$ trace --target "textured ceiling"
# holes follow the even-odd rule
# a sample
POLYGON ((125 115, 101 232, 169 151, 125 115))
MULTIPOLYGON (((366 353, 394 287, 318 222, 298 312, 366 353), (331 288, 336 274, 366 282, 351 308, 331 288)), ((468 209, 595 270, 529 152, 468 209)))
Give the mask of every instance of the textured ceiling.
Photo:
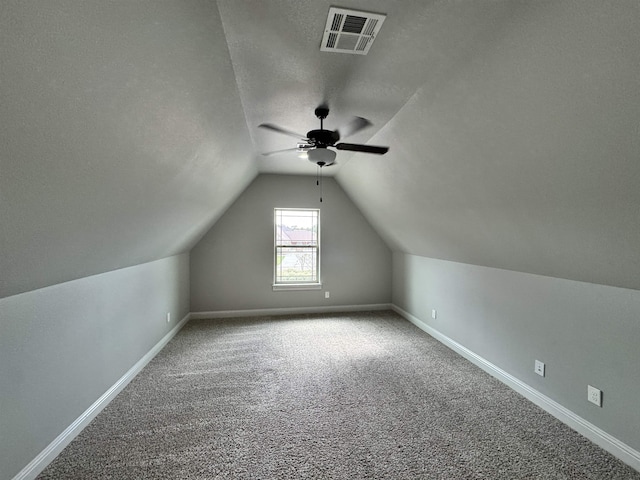
POLYGON ((370 119, 374 125, 348 140, 392 147, 384 157, 339 151, 338 165, 327 168, 395 251, 597 283, 640 289, 640 4, 635 0, 607 1, 429 1, 353 0, 340 4, 317 0, 257 0, 112 2, 67 0, 1 2, 0 8, 0 297, 188 251, 259 172, 314 175, 315 166, 292 153, 263 157, 259 153, 292 147, 296 139, 256 128, 267 121, 303 133, 320 125, 312 110, 323 102, 332 110, 324 126, 334 129, 355 114, 370 119), (388 14, 383 26, 367 57, 319 51, 329 5, 388 14))
POLYGON ((494 35, 476 43, 474 51, 436 83, 426 81, 403 107, 371 140, 393 148, 377 168, 370 168, 367 160, 356 156, 338 173, 338 180, 393 249, 419 255, 595 283, 640 289, 640 50, 640 2, 568 2, 557 1, 524 3, 495 25, 485 25, 494 35))
POLYGON ((149 261, 189 250, 249 183, 257 170, 221 22, 215 3, 207 1, 116 2, 68 0, 32 1, 1 2, 0 8, 0 297, 149 261))
MULTIPOLYGON (((488 43, 519 9, 514 2, 439 2, 431 5, 423 0, 395 2, 386 0, 353 0, 339 6, 388 15, 377 38, 367 56, 321 52, 320 45, 331 1, 308 1, 276 0, 247 2, 231 0, 223 0, 218 3, 247 123, 257 152, 267 152, 294 147, 296 139, 257 128, 260 123, 273 123, 302 134, 319 127, 319 121, 314 115, 314 109, 322 103, 331 108, 324 128, 335 129, 354 116, 366 117, 373 126, 349 138, 351 143, 364 143, 396 115, 406 102, 426 83, 435 85, 444 80, 473 54, 478 44, 488 43)), ((315 174, 316 166, 298 158, 294 151, 274 156, 256 156, 256 162, 262 173, 315 174)), ((325 175, 335 175, 355 154, 341 150, 335 166, 325 169, 325 175)), ((367 161, 375 165, 382 161, 381 157, 366 155, 367 161)))

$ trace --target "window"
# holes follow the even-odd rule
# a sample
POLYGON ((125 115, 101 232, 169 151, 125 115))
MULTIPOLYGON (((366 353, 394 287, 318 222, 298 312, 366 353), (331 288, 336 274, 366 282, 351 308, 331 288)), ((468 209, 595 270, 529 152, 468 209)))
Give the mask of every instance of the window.
POLYGON ((319 242, 320 236, 319 209, 286 209, 276 208, 274 212, 274 242, 275 246, 274 265, 274 289, 315 288, 321 288, 320 281, 320 247, 319 242))

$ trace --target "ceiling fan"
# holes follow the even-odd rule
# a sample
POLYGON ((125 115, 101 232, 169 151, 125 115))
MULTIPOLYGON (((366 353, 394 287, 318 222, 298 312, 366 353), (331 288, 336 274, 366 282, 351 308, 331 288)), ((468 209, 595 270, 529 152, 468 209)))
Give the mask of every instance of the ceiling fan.
POLYGON ((337 142, 342 138, 346 138, 371 125, 370 121, 361 117, 355 117, 345 125, 334 131, 323 129, 323 121, 328 115, 329 109, 323 105, 315 109, 315 116, 320 119, 320 129, 312 130, 303 135, 269 123, 259 125, 259 127, 297 138, 299 142, 296 147, 287 149, 263 153, 263 155, 268 156, 289 151, 307 152, 309 161, 322 167, 331 165, 335 163, 336 152, 327 147, 331 147, 336 149, 375 154, 384 154, 390 149, 387 147, 337 142))

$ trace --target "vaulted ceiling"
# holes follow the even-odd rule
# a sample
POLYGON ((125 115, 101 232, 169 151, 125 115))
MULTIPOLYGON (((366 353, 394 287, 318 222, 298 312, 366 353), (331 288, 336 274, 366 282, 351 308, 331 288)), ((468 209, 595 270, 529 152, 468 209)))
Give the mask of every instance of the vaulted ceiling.
POLYGON ((391 146, 385 157, 339 151, 337 165, 323 169, 339 182, 392 249, 413 254, 640 290, 640 3, 634 0, 532 1, 431 1, 351 0, 341 4, 317 0, 255 0, 114 2, 69 0, 13 1, 0 3, 0 297, 188 251, 260 172, 315 175, 315 166, 291 152, 265 157, 259 153, 293 147, 296 139, 257 128, 268 121, 301 133, 320 126, 312 111, 321 103, 332 109, 324 126, 334 128, 358 114, 374 123, 348 141, 391 146), (319 48, 330 5, 388 15, 367 56, 321 52, 319 48))

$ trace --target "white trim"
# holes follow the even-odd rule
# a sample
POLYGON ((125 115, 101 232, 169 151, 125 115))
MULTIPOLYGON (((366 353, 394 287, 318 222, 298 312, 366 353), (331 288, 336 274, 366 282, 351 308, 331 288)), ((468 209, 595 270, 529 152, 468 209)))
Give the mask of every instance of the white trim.
MULTIPOLYGON (((277 258, 278 248, 288 247, 301 248, 316 248, 315 260, 316 274, 315 278, 318 281, 298 284, 303 286, 302 290, 310 290, 321 289, 321 218, 320 220, 321 209, 317 208, 297 208, 275 207, 273 216, 274 234, 274 253, 273 288, 274 291, 283 290, 293 290, 293 288, 281 288, 280 286, 285 284, 277 282, 278 278, 277 271, 277 258), (277 244, 278 211, 288 211, 315 212, 315 217, 317 228, 316 237, 317 235, 316 245, 296 245, 286 246, 277 244), (319 287, 306 287, 309 285, 320 285, 319 287)), ((287 284, 289 285, 296 285, 295 284, 287 284)))
POLYGON ((191 317, 190 312, 133 366, 84 412, 16 475, 12 480, 34 480, 55 458, 115 397, 162 349, 178 332, 191 317))
POLYGON ((303 290, 301 291, 310 290, 318 290, 322 289, 322 283, 306 283, 302 284, 272 284, 273 291, 288 291, 303 290))
POLYGON ((393 306, 387 303, 385 304, 344 305, 330 306, 300 307, 241 310, 214 311, 196 312, 191 313, 191 319, 205 319, 228 318, 266 316, 297 314, 330 313, 343 312, 371 311, 390 310, 393 306))
POLYGON ((640 471, 640 452, 619 440, 533 388, 440 332, 413 315, 392 303, 391 308, 416 326, 505 384, 547 412, 636 470, 640 471))

